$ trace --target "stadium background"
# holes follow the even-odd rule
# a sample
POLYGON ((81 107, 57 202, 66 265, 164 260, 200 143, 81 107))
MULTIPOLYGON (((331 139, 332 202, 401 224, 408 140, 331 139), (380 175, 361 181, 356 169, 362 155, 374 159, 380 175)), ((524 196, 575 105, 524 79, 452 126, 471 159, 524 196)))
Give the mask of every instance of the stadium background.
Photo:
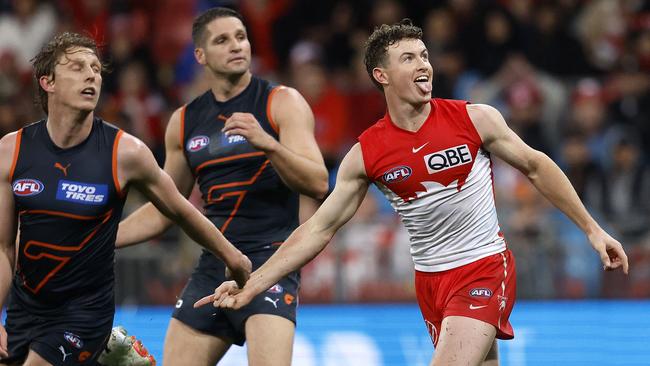
MULTIPOLYGON (((519 338, 504 345, 504 364, 598 364, 611 361, 611 353, 620 364, 650 364, 650 268, 650 148, 650 2, 641 0, 447 0, 380 0, 340 1, 273 0, 211 1, 207 0, 57 0, 0 0, 0 136, 43 117, 35 105, 29 60, 46 40, 58 31, 71 30, 87 33, 104 45, 103 52, 112 72, 105 74, 98 114, 145 141, 160 161, 164 161, 163 134, 171 112, 206 89, 202 72, 193 59, 190 32, 192 19, 201 11, 220 4, 235 7, 244 14, 253 48, 253 73, 297 88, 310 103, 316 118, 316 135, 333 180, 338 163, 358 134, 384 114, 383 96, 371 85, 362 62, 363 43, 375 25, 410 17, 422 28, 434 70, 434 96, 495 105, 511 126, 528 144, 549 154, 563 168, 592 214, 624 244, 631 261, 631 275, 604 274, 581 231, 546 203, 523 176, 496 160, 494 168, 500 224, 517 259, 519 301, 512 318, 519 338)), ((296 359, 296 365, 373 364, 425 365, 432 351, 414 301, 413 274, 406 233, 379 192, 371 191, 354 219, 339 232, 325 252, 303 270, 297 349, 314 355, 296 359), (377 357, 362 352, 374 348, 377 357)), ((192 269, 200 249, 174 228, 156 241, 118 252, 116 265, 118 318, 159 356, 170 309, 192 269)), ((318 204, 305 198, 301 204, 301 217, 309 217, 318 204)), ((140 196, 129 196, 127 213, 142 203, 140 196)), ((192 200, 200 206, 200 197, 194 193, 192 200)))

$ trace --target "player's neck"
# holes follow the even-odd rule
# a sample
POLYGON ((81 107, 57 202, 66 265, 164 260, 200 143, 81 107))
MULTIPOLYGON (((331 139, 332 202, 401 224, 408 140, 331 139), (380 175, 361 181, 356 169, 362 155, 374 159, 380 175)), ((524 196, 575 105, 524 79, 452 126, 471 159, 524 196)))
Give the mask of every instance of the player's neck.
POLYGON ((392 98, 387 95, 386 98, 388 113, 393 123, 402 129, 414 132, 418 131, 419 129, 424 123, 428 117, 431 111, 431 103, 429 102, 414 104, 408 103, 403 100, 396 97, 392 98))
POLYGON ((90 133, 92 128, 92 123, 94 115, 93 111, 88 112, 76 110, 70 110, 64 107, 55 107, 51 104, 48 108, 49 111, 46 126, 50 138, 55 145, 61 148, 69 148, 77 145, 84 141, 90 133))
POLYGON ((224 102, 238 95, 245 90, 251 81, 252 75, 249 70, 243 74, 235 76, 230 76, 214 75, 214 80, 211 86, 212 93, 217 101, 224 102))

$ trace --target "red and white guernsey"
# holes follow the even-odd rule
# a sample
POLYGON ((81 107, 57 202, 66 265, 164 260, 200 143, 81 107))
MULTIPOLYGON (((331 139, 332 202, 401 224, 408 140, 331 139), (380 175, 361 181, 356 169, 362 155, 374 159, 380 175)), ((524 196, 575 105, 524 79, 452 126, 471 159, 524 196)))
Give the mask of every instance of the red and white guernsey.
POLYGON ((409 233, 412 255, 416 270, 426 272, 442 271, 461 266, 500 252, 506 249, 505 241, 501 235, 495 207, 490 154, 482 148, 482 141, 467 113, 465 101, 432 99, 430 115, 416 133, 396 127, 388 114, 359 136, 366 173, 385 195, 401 218, 409 233))

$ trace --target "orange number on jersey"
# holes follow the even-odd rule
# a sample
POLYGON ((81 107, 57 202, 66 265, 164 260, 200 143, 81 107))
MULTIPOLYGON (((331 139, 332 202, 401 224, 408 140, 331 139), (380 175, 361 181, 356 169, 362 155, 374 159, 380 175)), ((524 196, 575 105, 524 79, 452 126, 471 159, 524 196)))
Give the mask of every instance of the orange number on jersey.
POLYGON ((224 201, 227 197, 237 197, 233 208, 228 217, 219 230, 223 233, 227 228, 237 212, 248 191, 244 190, 231 191, 219 194, 218 197, 216 191, 227 188, 244 187, 252 185, 258 178, 270 162, 269 160, 265 160, 255 174, 249 180, 228 183, 211 186, 208 192, 207 199, 207 203, 211 204, 224 201))
POLYGON ((24 278, 24 286, 35 294, 39 292, 44 285, 59 271, 68 263, 74 253, 84 247, 95 235, 102 225, 106 223, 112 215, 112 210, 99 217, 80 216, 59 212, 40 210, 29 210, 20 213, 43 214, 65 217, 80 220, 94 220, 104 217, 91 232, 77 245, 60 245, 34 240, 27 241, 22 250, 24 256, 34 261, 52 260, 57 264, 47 273, 41 278, 33 278, 34 274, 30 272, 30 279, 24 278))

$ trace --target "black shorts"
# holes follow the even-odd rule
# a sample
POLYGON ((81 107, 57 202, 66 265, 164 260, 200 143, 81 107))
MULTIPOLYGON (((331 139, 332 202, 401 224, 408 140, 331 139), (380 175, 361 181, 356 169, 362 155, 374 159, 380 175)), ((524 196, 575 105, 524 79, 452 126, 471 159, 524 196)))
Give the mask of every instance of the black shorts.
MULTIPOLYGON (((226 280, 225 275, 225 264, 216 258, 210 258, 204 254, 177 302, 172 316, 187 325, 201 332, 229 340, 233 343, 242 346, 245 341, 245 322, 251 316, 257 314, 270 314, 282 317, 296 323, 296 314, 300 276, 298 271, 292 273, 282 279, 268 290, 255 297, 250 304, 238 310, 219 309, 209 305, 198 308, 193 308, 193 304, 199 299, 214 292, 215 288, 226 280)), ((276 251, 269 250, 261 252, 247 254, 253 265, 253 271, 261 266, 276 251)))
POLYGON ((55 315, 39 316, 26 310, 24 306, 15 303, 9 302, 7 309, 7 314, 5 327, 8 334, 8 349, 9 357, 0 360, 0 362, 8 364, 21 363, 25 360, 30 349, 55 366, 86 365, 97 365, 96 360, 104 348, 111 331, 114 311, 108 312, 76 311, 68 311, 64 310, 55 315))

